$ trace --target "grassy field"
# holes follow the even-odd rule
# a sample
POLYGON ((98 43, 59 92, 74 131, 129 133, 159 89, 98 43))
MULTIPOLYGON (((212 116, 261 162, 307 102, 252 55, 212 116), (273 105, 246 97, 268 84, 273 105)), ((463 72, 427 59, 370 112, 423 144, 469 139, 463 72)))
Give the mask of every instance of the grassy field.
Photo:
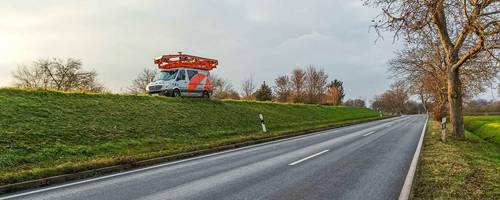
POLYGON ((465 119, 465 129, 470 132, 471 132, 480 137, 488 141, 496 144, 500 146, 500 115, 496 115, 498 116, 466 116, 465 119))
POLYGON ((489 139, 492 134, 500 135, 498 128, 494 129, 485 128, 487 124, 498 124, 500 119, 497 115, 496 117, 466 117, 467 130, 479 131, 473 132, 466 131, 467 140, 463 141, 450 138, 445 144, 439 140, 440 126, 438 122, 433 121, 429 121, 429 126, 424 141, 421 157, 413 191, 413 199, 500 199, 500 146, 489 139))
POLYGON ((42 90, 30 91, 11 89, 0 89, 0 185, 73 172, 151 158, 213 147, 233 143, 281 135, 309 129, 334 126, 344 123, 376 118, 379 114, 369 109, 313 105, 265 103, 238 101, 217 101, 200 99, 115 95, 105 95, 74 93, 62 93, 42 90), (269 133, 261 133, 259 113, 264 115, 269 133))

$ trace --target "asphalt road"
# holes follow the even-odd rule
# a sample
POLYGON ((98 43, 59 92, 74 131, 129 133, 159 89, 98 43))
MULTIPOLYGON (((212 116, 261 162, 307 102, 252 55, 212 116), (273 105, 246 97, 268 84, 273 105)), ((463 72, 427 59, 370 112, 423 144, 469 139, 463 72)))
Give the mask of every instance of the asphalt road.
POLYGON ((78 199, 108 200, 143 199, 274 199, 398 199, 401 190, 425 122, 425 115, 413 115, 366 123, 317 133, 243 148, 155 166, 108 176, 12 194, 2 198, 67 200, 78 199))

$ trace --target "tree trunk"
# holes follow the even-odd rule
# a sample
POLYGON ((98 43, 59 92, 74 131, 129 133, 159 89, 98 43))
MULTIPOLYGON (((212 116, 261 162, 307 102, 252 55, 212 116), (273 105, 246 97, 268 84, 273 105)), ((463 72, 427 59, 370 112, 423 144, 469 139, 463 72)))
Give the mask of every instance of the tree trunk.
POLYGON ((448 95, 449 109, 453 134, 456 138, 463 139, 465 138, 464 131, 463 111, 462 108, 462 96, 461 83, 459 73, 459 68, 453 71, 451 69, 448 73, 447 82, 448 80, 448 95))

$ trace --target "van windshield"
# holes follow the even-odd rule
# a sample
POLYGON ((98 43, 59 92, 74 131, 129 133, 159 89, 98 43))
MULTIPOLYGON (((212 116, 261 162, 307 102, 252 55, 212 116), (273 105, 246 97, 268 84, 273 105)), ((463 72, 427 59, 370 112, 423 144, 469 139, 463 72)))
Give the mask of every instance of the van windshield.
POLYGON ((172 80, 174 79, 178 71, 179 70, 171 70, 169 71, 162 71, 157 74, 154 80, 154 81, 163 80, 165 81, 172 80))

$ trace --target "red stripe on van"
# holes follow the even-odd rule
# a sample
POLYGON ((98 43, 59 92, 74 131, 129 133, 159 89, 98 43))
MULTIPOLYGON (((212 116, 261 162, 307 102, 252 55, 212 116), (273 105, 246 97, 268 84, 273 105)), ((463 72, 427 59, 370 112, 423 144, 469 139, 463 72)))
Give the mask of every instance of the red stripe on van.
POLYGON ((196 90, 196 89, 207 76, 204 74, 199 73, 193 76, 188 84, 188 91, 192 91, 196 90))

